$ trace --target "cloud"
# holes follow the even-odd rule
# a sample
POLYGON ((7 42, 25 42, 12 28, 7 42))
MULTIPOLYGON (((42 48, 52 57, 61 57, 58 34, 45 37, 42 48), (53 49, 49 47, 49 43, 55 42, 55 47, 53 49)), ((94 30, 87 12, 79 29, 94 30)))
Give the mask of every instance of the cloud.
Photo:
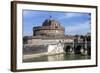
POLYGON ((79 16, 83 15, 82 14, 76 13, 67 13, 64 15, 68 18, 79 16))
POLYGON ((65 33, 68 34, 72 35, 79 34, 87 34, 85 33, 90 32, 90 28, 89 21, 87 21, 83 23, 77 23, 77 25, 73 26, 75 25, 71 26, 65 26, 65 33))
POLYGON ((63 20, 61 19, 67 19, 75 17, 80 17, 84 15, 88 15, 84 13, 76 13, 72 12, 74 13, 70 12, 72 13, 65 13, 57 19, 63 20))

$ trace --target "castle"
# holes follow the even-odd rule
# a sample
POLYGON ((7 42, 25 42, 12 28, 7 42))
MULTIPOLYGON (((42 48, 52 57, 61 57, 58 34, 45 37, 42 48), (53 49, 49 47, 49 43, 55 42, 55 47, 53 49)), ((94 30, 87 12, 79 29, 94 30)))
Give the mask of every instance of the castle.
POLYGON ((48 55, 55 54, 64 53, 68 53, 73 54, 71 53, 80 54, 78 53, 83 54, 89 54, 90 56, 91 52, 91 34, 89 33, 85 35, 77 35, 73 36, 69 35, 65 35, 65 28, 62 26, 61 25, 58 21, 51 18, 47 19, 42 23, 42 26, 39 26, 33 27, 33 36, 24 36, 23 39, 23 53, 26 54, 50 54, 48 55))

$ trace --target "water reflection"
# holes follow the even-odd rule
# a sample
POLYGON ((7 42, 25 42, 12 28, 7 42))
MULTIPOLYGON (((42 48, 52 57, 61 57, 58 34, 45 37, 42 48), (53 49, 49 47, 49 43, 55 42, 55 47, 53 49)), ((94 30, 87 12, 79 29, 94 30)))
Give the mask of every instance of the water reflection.
POLYGON ((67 60, 65 61, 70 60, 81 60, 90 59, 90 56, 88 55, 74 54, 59 54, 55 55, 45 56, 47 55, 43 56, 41 56, 28 59, 24 59, 23 62, 37 62, 50 61, 62 61, 67 60))
POLYGON ((59 55, 54 55, 48 56, 48 61, 59 61, 64 60, 64 54, 57 54, 59 55))

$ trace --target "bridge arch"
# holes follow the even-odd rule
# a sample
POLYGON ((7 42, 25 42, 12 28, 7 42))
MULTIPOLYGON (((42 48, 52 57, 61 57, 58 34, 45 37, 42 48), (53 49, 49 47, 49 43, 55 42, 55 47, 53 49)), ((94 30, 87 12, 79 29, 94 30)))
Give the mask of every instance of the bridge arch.
POLYGON ((75 52, 76 54, 80 54, 84 52, 84 47, 81 45, 77 45, 75 48, 75 52))

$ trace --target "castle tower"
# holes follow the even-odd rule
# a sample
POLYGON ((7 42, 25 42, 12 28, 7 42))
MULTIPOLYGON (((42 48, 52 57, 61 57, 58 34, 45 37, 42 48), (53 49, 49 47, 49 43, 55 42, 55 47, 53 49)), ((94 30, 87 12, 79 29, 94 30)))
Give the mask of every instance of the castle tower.
POLYGON ((49 36, 47 37, 56 36, 54 37, 58 36, 56 37, 60 36, 64 36, 65 29, 63 29, 65 28, 61 26, 59 22, 51 18, 47 19, 42 23, 42 26, 34 27, 33 28, 33 36, 49 36))

